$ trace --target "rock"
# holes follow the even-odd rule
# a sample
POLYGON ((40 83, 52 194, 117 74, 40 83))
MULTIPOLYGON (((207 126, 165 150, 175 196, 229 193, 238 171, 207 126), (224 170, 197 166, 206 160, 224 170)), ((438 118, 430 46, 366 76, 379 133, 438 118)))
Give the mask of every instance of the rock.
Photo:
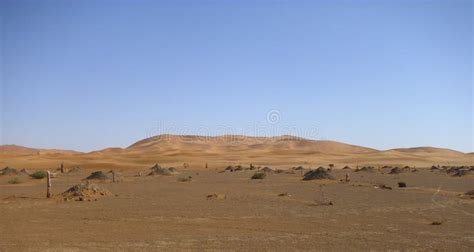
POLYGON ((383 189, 392 190, 392 188, 384 184, 378 184, 373 186, 375 187, 373 188, 379 189, 383 189))
POLYGON ((207 195, 207 200, 221 200, 226 199, 226 195, 224 194, 220 194, 215 193, 207 195))

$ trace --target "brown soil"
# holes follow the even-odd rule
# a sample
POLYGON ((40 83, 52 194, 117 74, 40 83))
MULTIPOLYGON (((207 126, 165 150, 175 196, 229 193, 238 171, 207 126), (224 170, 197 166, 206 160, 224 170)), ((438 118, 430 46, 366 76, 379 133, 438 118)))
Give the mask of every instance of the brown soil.
MULTIPOLYGON (((45 198, 45 180, 26 179, 22 184, 14 185, 8 183, 9 177, 0 176, 0 233, 4 234, 0 240, 0 250, 9 251, 39 250, 60 251, 82 250, 95 251, 131 250, 136 251, 165 250, 276 250, 283 251, 306 250, 417 250, 470 251, 474 249, 473 228, 474 200, 463 194, 474 189, 474 176, 453 177, 446 173, 435 173, 426 168, 418 168, 418 173, 384 174, 379 172, 367 173, 333 169, 331 173, 337 180, 302 181, 301 174, 269 173, 264 180, 251 180, 253 171, 219 173, 224 167, 204 171, 191 168, 180 171, 183 176, 193 176, 193 183, 181 183, 173 176, 135 176, 140 169, 131 169, 123 172, 123 181, 119 183, 106 183, 99 186, 115 195, 108 197, 102 197, 97 201, 67 201, 45 198), (346 183, 337 182, 350 172, 351 182, 346 183), (397 188, 398 181, 405 181, 410 187, 397 188), (387 185, 393 190, 382 190, 373 185, 387 185), (443 225, 431 225, 436 221, 443 225), (280 197, 283 191, 287 197, 280 197)), ((83 179, 92 170, 84 170, 71 174, 60 174, 52 180, 53 194, 58 195, 83 179)), ((98 196, 94 189, 74 190, 84 192, 83 197, 98 196)))

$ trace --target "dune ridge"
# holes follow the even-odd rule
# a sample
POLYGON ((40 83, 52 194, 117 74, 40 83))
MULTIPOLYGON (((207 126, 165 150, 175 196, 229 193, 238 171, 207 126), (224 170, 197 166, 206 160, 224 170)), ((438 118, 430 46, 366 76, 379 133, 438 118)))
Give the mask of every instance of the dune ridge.
POLYGON ((71 165, 79 165, 87 167, 121 167, 125 168, 144 167, 154 163, 164 163, 178 165, 189 163, 197 168, 202 168, 205 163, 210 163, 214 166, 223 166, 227 164, 238 163, 246 164, 250 163, 280 166, 303 165, 326 165, 330 163, 342 165, 383 165, 387 164, 398 165, 429 166, 436 164, 464 164, 469 165, 474 164, 473 153, 465 153, 449 149, 430 147, 398 148, 387 150, 380 150, 328 140, 312 140, 288 135, 269 137, 260 137, 236 135, 210 136, 182 135, 163 134, 140 140, 125 148, 108 148, 86 153, 64 150, 37 149, 14 145, 0 145, 0 165, 19 165, 32 168, 36 165, 45 167, 64 162, 71 165))

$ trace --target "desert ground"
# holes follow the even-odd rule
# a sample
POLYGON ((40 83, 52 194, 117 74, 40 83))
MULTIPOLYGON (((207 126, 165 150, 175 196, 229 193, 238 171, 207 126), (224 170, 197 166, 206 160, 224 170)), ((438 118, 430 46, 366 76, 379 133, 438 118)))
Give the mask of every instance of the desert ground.
POLYGON ((334 142, 279 138, 264 139, 242 138, 230 143, 217 139, 205 140, 193 138, 189 139, 174 136, 166 139, 162 137, 143 140, 124 149, 114 148, 88 153, 58 150, 42 150, 16 146, 2 146, 0 165, 16 168, 16 173, 0 175, 0 251, 92 251, 127 250, 138 251, 161 250, 313 250, 410 250, 474 251, 474 197, 467 192, 474 190, 474 172, 468 168, 474 164, 472 154, 428 147, 382 151, 334 142), (63 192, 80 183, 95 186, 106 193, 72 195, 63 192), (34 179, 30 175, 39 170, 52 170, 52 198, 46 198, 46 179, 34 179), (331 178, 303 180, 304 174, 321 166, 328 168, 330 163, 333 168, 321 170, 331 178), (177 171, 167 174, 154 173, 152 168, 157 162, 163 167, 175 167, 177 171), (464 165, 467 172, 458 176, 449 170, 455 165, 464 165), (102 170, 104 178, 85 180, 91 173, 102 170), (264 179, 251 179, 254 175, 263 173, 264 179), (407 187, 399 187, 399 182, 405 182, 407 187))

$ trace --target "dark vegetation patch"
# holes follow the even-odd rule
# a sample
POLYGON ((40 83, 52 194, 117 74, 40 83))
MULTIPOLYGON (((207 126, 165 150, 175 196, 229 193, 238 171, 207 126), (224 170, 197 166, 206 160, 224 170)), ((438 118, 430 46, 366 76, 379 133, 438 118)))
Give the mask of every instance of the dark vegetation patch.
POLYGON ((34 179, 43 179, 47 177, 47 172, 43 171, 38 171, 33 173, 29 176, 32 177, 34 179))
POLYGON ((264 179, 266 177, 266 173, 261 171, 259 171, 255 173, 251 178, 252 179, 264 179))
POLYGON ((331 175, 329 173, 326 168, 320 167, 319 168, 315 170, 311 170, 305 173, 303 179, 304 180, 306 181, 311 180, 330 179, 334 179, 335 178, 331 175))
POLYGON ((86 176, 86 180, 107 180, 111 178, 105 173, 101 171, 95 171, 97 172, 92 172, 87 178, 86 176))

